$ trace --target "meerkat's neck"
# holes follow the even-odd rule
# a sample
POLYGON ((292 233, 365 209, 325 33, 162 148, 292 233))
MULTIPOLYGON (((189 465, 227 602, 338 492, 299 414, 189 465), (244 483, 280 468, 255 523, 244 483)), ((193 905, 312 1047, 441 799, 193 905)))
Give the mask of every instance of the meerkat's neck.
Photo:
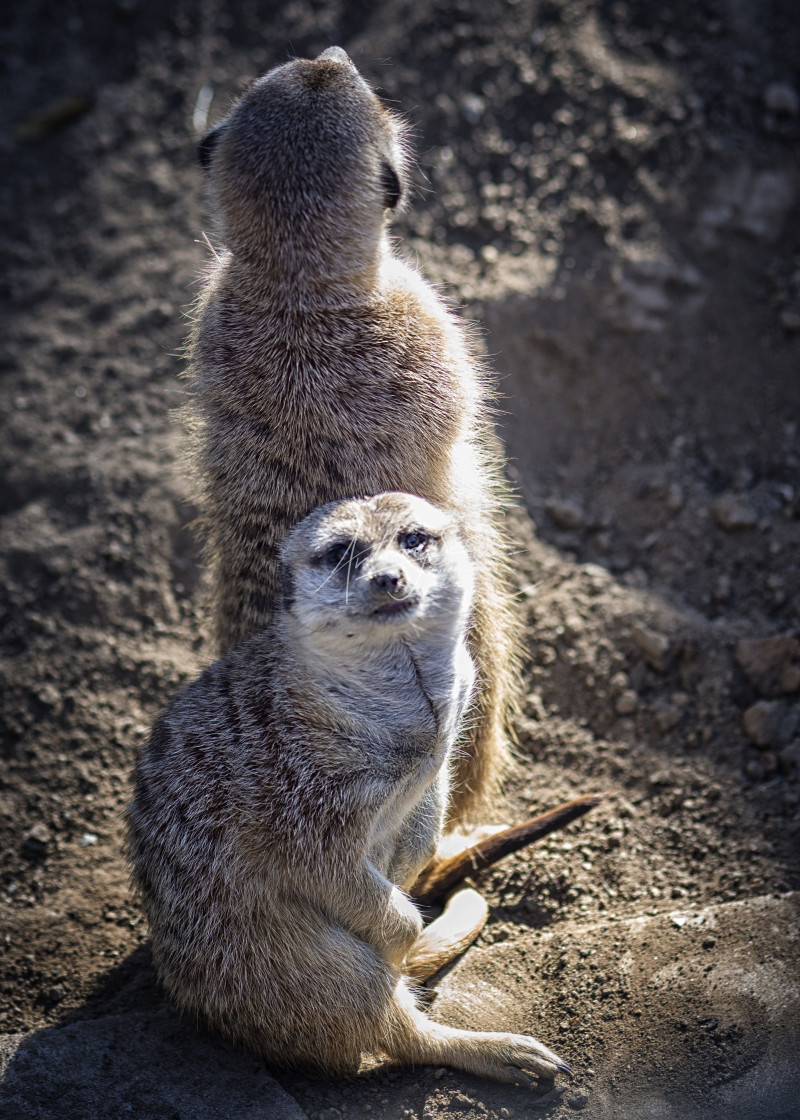
POLYGON ((446 624, 414 636, 400 635, 383 643, 362 640, 337 629, 327 635, 318 631, 311 633, 289 620, 294 663, 311 690, 333 707, 339 707, 339 697, 343 711, 358 713, 364 719, 386 722, 387 711, 396 709, 394 724, 406 729, 428 727, 437 738, 452 736, 472 692, 473 667, 463 639, 463 629, 454 618, 452 630, 446 624))
POLYGON ((239 245, 232 243, 228 275, 238 290, 253 290, 254 283, 260 296, 272 303, 286 307, 337 307, 353 303, 360 304, 373 293, 378 285, 382 262, 390 253, 389 241, 382 223, 365 222, 332 240, 329 230, 324 237, 310 222, 304 229, 293 228, 291 237, 279 235, 258 242, 257 247, 250 243, 239 245))

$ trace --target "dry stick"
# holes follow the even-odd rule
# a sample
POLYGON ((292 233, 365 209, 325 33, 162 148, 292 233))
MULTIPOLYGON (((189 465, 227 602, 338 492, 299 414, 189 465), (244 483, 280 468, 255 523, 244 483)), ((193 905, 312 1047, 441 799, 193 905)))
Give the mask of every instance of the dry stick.
POLYGON ((607 793, 584 795, 490 836, 449 858, 424 869, 410 890, 410 894, 418 904, 424 906, 435 905, 452 886, 469 874, 482 870, 510 854, 581 817, 605 798, 607 793))

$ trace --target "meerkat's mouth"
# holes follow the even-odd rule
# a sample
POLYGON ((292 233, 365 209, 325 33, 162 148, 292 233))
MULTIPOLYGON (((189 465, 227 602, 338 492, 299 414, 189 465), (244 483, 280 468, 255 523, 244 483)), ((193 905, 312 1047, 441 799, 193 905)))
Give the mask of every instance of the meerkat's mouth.
POLYGON ((371 613, 372 617, 382 618, 395 617, 408 614, 418 606, 419 602, 418 598, 407 598, 400 600, 391 600, 375 608, 371 613))

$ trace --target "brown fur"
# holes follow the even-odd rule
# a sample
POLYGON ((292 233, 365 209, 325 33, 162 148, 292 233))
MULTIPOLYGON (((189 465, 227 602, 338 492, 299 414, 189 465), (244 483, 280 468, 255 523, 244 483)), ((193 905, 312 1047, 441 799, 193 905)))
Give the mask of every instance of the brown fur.
POLYGON ((400 490, 416 493, 456 514, 471 555, 479 562, 477 593, 469 639, 481 683, 476 712, 457 765, 449 812, 452 824, 472 819, 507 762, 506 721, 517 682, 515 625, 507 587, 506 542, 501 532, 502 465, 493 448, 486 406, 487 382, 462 325, 415 271, 392 254, 385 229, 387 208, 396 205, 405 183, 401 127, 364 82, 343 51, 333 47, 314 61, 296 59, 261 78, 201 146, 219 236, 226 247, 208 277, 188 347, 194 456, 210 568, 213 617, 219 651, 229 651, 269 620, 279 594, 277 550, 288 529, 315 507, 336 499, 400 490))
POLYGON ((434 852, 442 831, 449 779, 449 759, 475 679, 465 640, 474 571, 451 516, 410 495, 386 494, 368 500, 340 502, 316 511, 289 534, 281 550, 286 566, 284 607, 275 610, 268 628, 207 670, 160 717, 137 765, 135 795, 128 812, 130 860, 151 929, 154 959, 163 983, 183 1008, 268 1058, 338 1072, 355 1070, 365 1056, 385 1055, 406 1063, 443 1063, 504 1080, 525 1081, 566 1068, 557 1056, 529 1036, 461 1031, 432 1022, 418 1008, 403 973, 424 977, 463 949, 485 919, 485 904, 475 892, 462 892, 451 911, 465 935, 454 935, 446 914, 423 931, 420 913, 404 892, 434 852))

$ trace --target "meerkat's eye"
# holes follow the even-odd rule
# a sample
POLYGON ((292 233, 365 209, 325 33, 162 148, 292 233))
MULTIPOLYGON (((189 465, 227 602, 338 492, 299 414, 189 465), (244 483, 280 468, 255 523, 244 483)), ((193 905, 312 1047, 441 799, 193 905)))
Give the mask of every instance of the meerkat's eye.
POLYGON ((431 539, 430 535, 420 530, 413 530, 400 534, 399 543, 403 549, 412 553, 420 553, 425 549, 431 539))

